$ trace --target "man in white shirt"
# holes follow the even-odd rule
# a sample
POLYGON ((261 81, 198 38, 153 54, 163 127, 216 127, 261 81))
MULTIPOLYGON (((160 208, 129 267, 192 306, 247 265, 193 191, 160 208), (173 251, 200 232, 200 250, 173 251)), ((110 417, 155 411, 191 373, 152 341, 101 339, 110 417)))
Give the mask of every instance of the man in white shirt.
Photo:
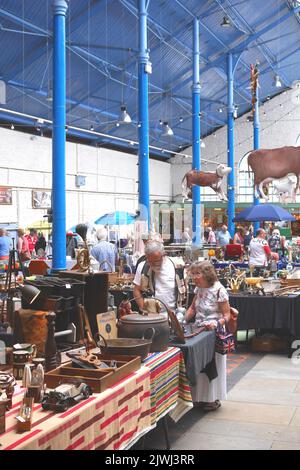
POLYGON ((249 266, 267 267, 269 261, 272 257, 272 253, 270 248, 266 240, 266 231, 263 229, 258 229, 257 232, 256 237, 251 240, 249 246, 249 266))
POLYGON ((133 283, 134 283, 134 289, 133 293, 140 310, 143 310, 144 306, 144 299, 142 296, 143 292, 150 292, 158 299, 165 303, 170 309, 175 309, 176 305, 176 272, 174 263, 165 254, 163 244, 157 241, 149 241, 145 248, 145 252, 146 260, 139 263, 133 283))

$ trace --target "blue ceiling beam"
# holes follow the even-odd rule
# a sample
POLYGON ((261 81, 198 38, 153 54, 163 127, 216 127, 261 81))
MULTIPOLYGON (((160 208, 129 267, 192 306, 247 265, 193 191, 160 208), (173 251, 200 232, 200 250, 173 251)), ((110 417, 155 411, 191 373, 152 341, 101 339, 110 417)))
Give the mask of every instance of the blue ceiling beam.
MULTIPOLYGON (((245 50, 246 50, 248 45, 277 26, 288 19, 294 14, 290 11, 278 19, 278 18, 274 21, 269 23, 259 31, 253 34, 242 40, 242 49, 236 46, 231 49, 226 46, 228 52, 232 52, 233 54, 240 53, 245 50)), ((214 66, 218 66, 224 62, 224 56, 222 55, 210 62, 208 66, 203 67, 201 71, 202 74, 214 66)), ((173 92, 183 87, 192 81, 190 76, 182 82, 173 88, 173 92)), ((191 69, 186 69, 180 72, 182 77, 186 73, 191 69)), ((182 5, 179 0, 175 0, 177 4, 182 5)), ((287 9, 284 7, 279 10, 281 11, 287 9)), ((204 23, 200 22, 201 26, 204 23)), ((177 80, 181 78, 178 76, 177 80)), ((183 6, 184 10, 186 8, 183 6)), ((273 18, 273 15, 270 17, 273 18)), ((176 79, 172 82, 176 81, 176 79)))
MULTIPOLYGON (((260 39, 259 37, 257 40, 257 47, 261 52, 266 59, 270 66, 272 70, 276 73, 278 72, 275 65, 272 63, 276 63, 276 59, 270 49, 264 44, 259 43, 260 39)), ((252 35, 256 33, 255 32, 251 27, 247 21, 245 19, 239 12, 230 2, 231 1, 227 0, 228 5, 231 13, 231 10, 235 16, 240 19, 241 23, 245 26, 248 31, 248 33, 252 35)), ((281 74, 281 77, 283 81, 284 81, 286 86, 290 86, 290 82, 284 74, 281 74)), ((221 4, 220 0, 215 0, 216 3, 220 6, 221 6, 221 4)), ((282 7, 279 11, 283 11, 282 7)))

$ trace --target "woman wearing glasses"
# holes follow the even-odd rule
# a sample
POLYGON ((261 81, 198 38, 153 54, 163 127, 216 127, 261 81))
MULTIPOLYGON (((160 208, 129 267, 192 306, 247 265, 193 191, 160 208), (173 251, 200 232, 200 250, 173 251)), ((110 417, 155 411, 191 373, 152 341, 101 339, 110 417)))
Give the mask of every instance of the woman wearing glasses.
MULTIPOLYGON (((228 300, 228 294, 223 285, 219 282, 214 268, 209 261, 194 262, 189 269, 196 287, 195 290, 195 296, 191 305, 187 311, 185 321, 196 321, 200 326, 204 326, 208 330, 213 330, 217 328, 218 324, 223 325, 230 319, 230 308, 228 300)), ((194 405, 199 406, 203 405, 204 411, 213 411, 221 406, 220 400, 225 400, 227 395, 226 376, 226 356, 215 352, 215 358, 217 377, 210 381, 205 373, 200 373, 198 377, 196 385, 191 385, 191 391, 194 405)))

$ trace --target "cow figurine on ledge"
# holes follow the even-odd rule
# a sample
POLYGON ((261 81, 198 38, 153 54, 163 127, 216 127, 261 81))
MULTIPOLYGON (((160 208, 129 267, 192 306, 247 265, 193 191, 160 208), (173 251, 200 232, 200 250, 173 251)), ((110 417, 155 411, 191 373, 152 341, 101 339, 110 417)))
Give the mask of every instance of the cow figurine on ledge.
POLYGON ((254 175, 254 191, 255 197, 261 197, 265 199, 268 199, 264 192, 263 188, 268 186, 273 180, 283 178, 293 173, 297 178, 297 182, 294 192, 294 197, 299 189, 300 181, 300 147, 286 147, 271 149, 262 149, 253 151, 248 154, 248 167, 250 167, 254 175))
POLYGON ((182 194, 185 199, 192 199, 192 191, 191 189, 193 185, 204 187, 211 187, 217 194, 222 201, 226 201, 228 200, 222 189, 221 185, 223 177, 231 172, 232 168, 227 166, 223 164, 219 164, 216 168, 216 172, 207 172, 195 170, 191 170, 187 172, 184 176, 182 180, 182 194))

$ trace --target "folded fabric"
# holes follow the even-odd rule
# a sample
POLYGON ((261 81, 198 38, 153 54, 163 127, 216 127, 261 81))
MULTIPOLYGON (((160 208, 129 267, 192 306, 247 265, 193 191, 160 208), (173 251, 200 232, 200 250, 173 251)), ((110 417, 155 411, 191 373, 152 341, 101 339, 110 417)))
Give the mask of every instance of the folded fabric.
POLYGON ((215 357, 213 357, 213 358, 205 367, 201 372, 206 374, 209 380, 210 381, 218 377, 218 374, 216 366, 215 357))

